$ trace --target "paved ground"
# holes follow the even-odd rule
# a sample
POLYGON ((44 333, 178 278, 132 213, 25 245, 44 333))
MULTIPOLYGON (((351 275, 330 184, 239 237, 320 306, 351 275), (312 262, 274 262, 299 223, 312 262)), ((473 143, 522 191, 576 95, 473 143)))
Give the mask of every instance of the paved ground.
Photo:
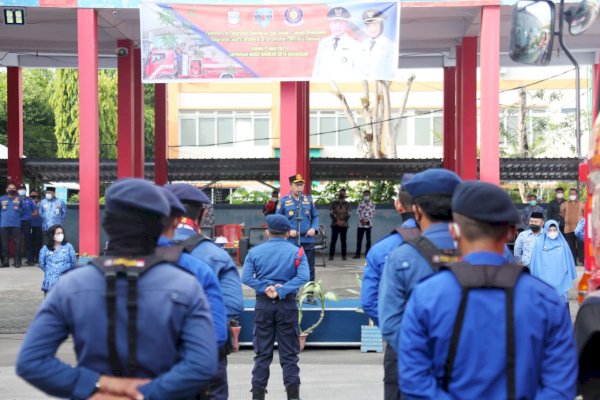
MULTIPOLYGON (((49 398, 14 375, 14 366, 17 353, 27 327, 43 299, 43 295, 39 288, 43 277, 42 271, 36 267, 23 267, 19 269, 0 269, 0 397, 4 400, 27 400, 46 399, 49 398)), ((362 353, 357 349, 319 349, 306 349, 301 355, 302 398, 306 400, 319 399, 331 399, 358 400, 382 398, 382 354, 372 353, 362 353)), ((317 266, 317 279, 321 279, 327 290, 333 290, 343 297, 355 297, 358 290, 355 277, 356 273, 360 271, 365 259, 342 261, 338 259, 333 262, 327 261, 327 267, 317 266)), ((244 349, 230 357, 229 377, 230 381, 230 400, 249 399, 250 381, 253 352, 248 349, 244 349)), ((280 368, 276 356, 271 368, 268 399, 285 399, 280 368)), ((72 348, 72 342, 68 341, 59 350, 60 359, 73 364, 75 360, 72 348)), ((571 312, 574 318, 578 307, 574 300, 575 292, 572 291, 571 312)), ((251 291, 245 291, 245 295, 250 296, 251 291)))

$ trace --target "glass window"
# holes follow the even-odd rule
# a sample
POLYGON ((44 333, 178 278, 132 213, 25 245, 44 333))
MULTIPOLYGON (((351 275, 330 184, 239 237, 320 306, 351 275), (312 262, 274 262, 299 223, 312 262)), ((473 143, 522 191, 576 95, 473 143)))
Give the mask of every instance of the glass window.
POLYGON ((310 117, 309 126, 310 142, 310 146, 318 146, 319 144, 319 137, 318 132, 319 134, 318 117, 316 116, 312 116, 310 117))
POLYGON ((431 145, 431 118, 415 118, 415 145, 423 145, 427 146, 431 145))
POLYGON ((215 144, 215 121, 213 117, 209 118, 198 118, 199 132, 199 137, 198 144, 202 146, 207 146, 215 144))
POLYGON ((333 114, 321 114, 320 123, 320 127, 319 132, 321 133, 320 138, 320 144, 323 146, 336 146, 336 138, 337 130, 336 123, 337 117, 333 114))
POLYGON ((234 139, 233 118, 229 117, 217 117, 217 145, 222 146, 232 146, 234 139))
POLYGON ((269 145, 269 119, 265 118, 256 118, 254 121, 254 145, 269 145))
POLYGON ((340 115, 338 119, 339 133, 339 146, 354 146, 354 132, 352 128, 345 115, 340 115))
POLYGON ((181 136, 180 144, 183 146, 196 146, 196 120, 189 118, 182 118, 180 121, 180 138, 181 136))
POLYGON ((433 145, 436 146, 443 146, 443 117, 434 117, 433 120, 433 145))
POLYGON ((397 139, 397 145, 401 145, 404 146, 408 145, 408 131, 407 127, 408 119, 406 118, 401 118, 403 119, 399 119, 396 126, 397 136, 396 141, 397 139))

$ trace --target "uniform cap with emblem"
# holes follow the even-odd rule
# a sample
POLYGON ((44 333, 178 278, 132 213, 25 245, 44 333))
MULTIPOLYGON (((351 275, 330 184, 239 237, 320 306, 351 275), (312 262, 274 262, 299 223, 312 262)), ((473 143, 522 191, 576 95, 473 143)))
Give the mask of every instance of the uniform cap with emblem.
POLYGON ((381 11, 374 9, 370 9, 365 11, 364 11, 362 15, 363 22, 366 24, 373 22, 380 22, 384 20, 385 16, 381 11))
POLYGON ((304 183, 305 181, 301 174, 296 174, 289 177, 289 182, 292 183, 304 183))
POLYGON ((346 8, 342 7, 335 7, 331 9, 328 11, 327 16, 330 20, 342 19, 340 20, 347 20, 351 18, 351 14, 350 13, 346 8))
POLYGON ((288 219, 282 215, 278 214, 274 214, 267 216, 266 220, 268 229, 272 231, 286 232, 290 230, 291 228, 290 224, 288 219))
POLYGON ((445 169, 437 168, 432 168, 416 174, 404 185, 404 189, 411 195, 413 199, 423 195, 443 195, 452 196, 455 189, 462 181, 454 172, 445 169))
POLYGON ((457 187, 452 200, 452 208, 453 212, 472 219, 483 222, 493 224, 506 224, 511 225, 520 223, 520 215, 515 205, 506 191, 496 185, 485 182, 477 181, 469 181, 461 184, 457 187))
POLYGON ((177 197, 175 194, 163 187, 160 188, 163 192, 169 203, 170 209, 170 214, 173 215, 181 214, 185 214, 186 211, 185 208, 181 202, 177 197))
POLYGON ((141 179, 128 178, 119 180, 114 183, 107 189, 105 197, 105 208, 107 211, 124 212, 130 212, 133 210, 139 210, 151 213, 165 216, 169 216, 170 212, 170 208, 169 203, 161 188, 158 187, 148 181, 141 179))
POLYGON ((180 183, 176 184, 168 184, 163 187, 176 195, 179 200, 183 203, 193 203, 210 204, 210 200, 206 194, 201 190, 194 186, 187 184, 180 183))

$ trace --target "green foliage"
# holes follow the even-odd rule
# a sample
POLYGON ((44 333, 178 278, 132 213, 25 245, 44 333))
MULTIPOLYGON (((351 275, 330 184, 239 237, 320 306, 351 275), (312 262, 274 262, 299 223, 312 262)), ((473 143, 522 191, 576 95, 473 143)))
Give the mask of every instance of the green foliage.
POLYGON ((341 187, 346 189, 347 200, 353 203, 357 203, 363 200, 363 190, 371 190, 371 200, 378 204, 392 204, 394 197, 397 193, 398 181, 384 181, 375 182, 367 181, 329 181, 322 190, 312 187, 312 196, 316 205, 328 205, 338 197, 338 193, 341 187))
POLYGON ((271 195, 271 191, 260 191, 256 190, 250 191, 242 187, 240 187, 233 192, 227 199, 231 204, 241 205, 246 204, 250 204, 263 205, 270 199, 271 195))
POLYGON ((154 91, 154 85, 148 84, 150 85, 144 85, 144 124, 145 146, 145 159, 152 159, 154 156, 155 130, 154 91))
POLYGON ((117 155, 117 148, 118 110, 118 87, 117 72, 115 69, 99 70, 98 81, 99 103, 99 119, 100 149, 100 157, 106 159, 116 159, 117 155))
POLYGON ((325 290, 320 280, 316 282, 312 281, 307 282, 303 287, 297 301, 298 305, 298 324, 302 334, 311 334, 322 322, 325 316, 325 311, 326 307, 325 300, 335 301, 339 301, 338 297, 334 292, 325 290), (303 317, 303 304, 309 295, 312 295, 319 304, 321 309, 319 319, 312 325, 306 329, 302 329, 301 325, 303 317))
MULTIPOLYGON (((72 194, 68 199, 67 203, 70 204, 79 204, 80 198, 79 193, 74 193, 76 194, 72 194)), ((103 196, 102 195, 99 199, 99 205, 104 205, 105 203, 105 197, 103 196)))

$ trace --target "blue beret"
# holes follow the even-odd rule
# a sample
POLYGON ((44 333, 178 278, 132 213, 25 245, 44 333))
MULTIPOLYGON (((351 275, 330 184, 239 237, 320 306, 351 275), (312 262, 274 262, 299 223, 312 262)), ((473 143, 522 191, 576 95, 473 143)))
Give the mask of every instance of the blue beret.
POLYGON ((150 182, 142 179, 127 178, 118 180, 109 187, 105 194, 105 209, 111 211, 127 212, 133 210, 139 210, 161 215, 169 216, 170 210, 169 202, 165 196, 162 189, 150 182))
POLYGON ((407 182, 403 186, 406 191, 415 199, 419 196, 426 195, 445 195, 452 196, 455 189, 462 181, 455 173, 445 169, 437 168, 432 168, 416 174, 407 182))
POLYGON ((266 217, 267 222, 268 230, 279 231, 290 231, 291 227, 288 219, 282 215, 278 214, 273 214, 266 217))
POLYGON ((181 202, 177 197, 177 196, 170 191, 163 187, 160 188, 163 192, 169 203, 170 209, 170 214, 172 215, 179 214, 177 213, 185 214, 186 212, 185 208, 181 202))
POLYGON ((188 202, 191 203, 195 203, 210 204, 210 200, 206 194, 201 190, 189 184, 180 183, 176 184, 168 184, 163 187, 170 191, 177 196, 180 201, 184 203, 188 202))
POLYGON ((452 200, 452 211, 466 217, 480 221, 495 224, 516 224, 520 222, 520 215, 514 203, 506 191, 496 185, 485 182, 477 181, 469 181, 461 184, 457 187, 452 200))

